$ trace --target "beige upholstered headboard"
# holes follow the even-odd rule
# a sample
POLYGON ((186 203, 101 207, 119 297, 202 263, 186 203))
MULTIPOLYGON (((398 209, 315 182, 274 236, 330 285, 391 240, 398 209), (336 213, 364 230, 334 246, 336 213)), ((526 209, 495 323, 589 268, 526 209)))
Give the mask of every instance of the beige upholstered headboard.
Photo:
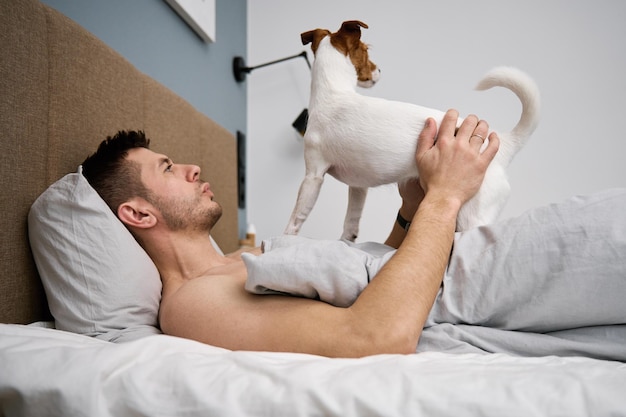
POLYGON ((152 142, 152 149, 167 154, 175 161, 199 164, 224 210, 224 215, 212 234, 225 253, 238 247, 237 204, 236 143, 234 136, 166 88, 139 71, 121 56, 74 22, 36 0, 3 0, 0 4, 0 123, 1 190, 0 197, 2 239, 0 245, 0 323, 27 323, 50 318, 44 292, 33 261, 27 238, 27 214, 30 206, 40 193, 66 173, 73 172, 86 156, 94 151, 100 141, 122 129, 144 130, 152 142))

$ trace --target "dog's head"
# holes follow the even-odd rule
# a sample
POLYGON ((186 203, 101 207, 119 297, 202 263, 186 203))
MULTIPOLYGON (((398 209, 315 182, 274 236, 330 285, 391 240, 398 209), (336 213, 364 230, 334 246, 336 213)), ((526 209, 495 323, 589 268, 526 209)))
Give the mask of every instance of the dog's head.
POLYGON ((326 36, 330 36, 330 41, 334 48, 349 57, 356 70, 358 82, 358 86, 367 88, 373 86, 378 80, 381 72, 373 62, 369 60, 368 50, 368 46, 360 40, 361 36, 361 27, 368 28, 367 24, 356 20, 343 22, 341 27, 337 32, 333 33, 325 29, 317 29, 305 32, 301 34, 302 45, 312 44, 312 50, 315 55, 320 43, 326 36))

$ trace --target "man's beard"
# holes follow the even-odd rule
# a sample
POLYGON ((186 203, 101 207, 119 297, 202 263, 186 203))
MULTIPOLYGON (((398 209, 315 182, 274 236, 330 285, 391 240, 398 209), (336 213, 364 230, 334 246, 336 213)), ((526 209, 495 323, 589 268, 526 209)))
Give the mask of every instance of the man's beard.
POLYGON ((184 230, 197 231, 210 231, 222 215, 222 208, 217 202, 213 202, 210 206, 202 206, 202 196, 197 196, 193 198, 172 198, 151 196, 150 201, 160 212, 165 222, 172 231, 180 231, 184 230))

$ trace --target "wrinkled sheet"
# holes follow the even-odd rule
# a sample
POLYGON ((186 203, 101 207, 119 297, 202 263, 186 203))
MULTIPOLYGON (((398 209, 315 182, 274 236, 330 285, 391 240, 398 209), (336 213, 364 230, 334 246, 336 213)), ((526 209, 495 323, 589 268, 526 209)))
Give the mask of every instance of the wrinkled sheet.
POLYGON ((0 324, 0 414, 6 416, 149 416, 343 416, 525 416, 563 415, 568 417, 623 415, 625 408, 626 364, 578 357, 564 358, 552 356, 536 358, 522 358, 499 354, 470 354, 422 353, 410 355, 380 355, 357 359, 333 359, 301 354, 230 351, 188 340, 164 335, 151 336, 132 342, 116 344, 58 330, 19 325, 0 324))
MULTIPOLYGON (((426 324, 418 351, 469 352, 498 352, 529 356, 552 354, 565 356, 582 355, 601 359, 626 360, 626 189, 614 189, 586 196, 578 196, 561 203, 531 210, 519 217, 456 234, 453 249, 443 283, 426 324)), ((341 307, 349 306, 393 254, 393 250, 383 245, 314 240, 292 236, 282 236, 264 242, 264 254, 260 256, 244 255, 249 274, 245 289, 256 294, 283 293, 319 299, 341 307)), ((414 271, 419 274, 419 264, 414 271)))

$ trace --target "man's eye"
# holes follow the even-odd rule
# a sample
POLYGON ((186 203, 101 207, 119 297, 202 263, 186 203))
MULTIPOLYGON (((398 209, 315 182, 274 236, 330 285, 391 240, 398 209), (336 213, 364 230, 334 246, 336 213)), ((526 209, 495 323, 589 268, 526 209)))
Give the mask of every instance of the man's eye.
POLYGON ((172 170, 173 164, 169 164, 166 168, 165 172, 171 172, 172 170))

